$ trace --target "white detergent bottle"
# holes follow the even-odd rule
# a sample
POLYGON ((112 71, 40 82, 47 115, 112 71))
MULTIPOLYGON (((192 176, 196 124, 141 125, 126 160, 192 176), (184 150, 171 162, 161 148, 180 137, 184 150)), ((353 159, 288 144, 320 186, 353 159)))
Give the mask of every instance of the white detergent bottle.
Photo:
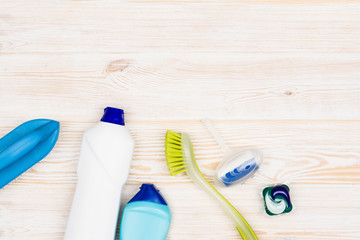
POLYGON ((81 148, 80 157, 77 170, 78 180, 71 209, 65 234, 64 240, 113 240, 115 236, 121 198, 122 189, 127 179, 132 157, 134 146, 134 141, 130 134, 124 125, 124 110, 107 107, 100 122, 95 125, 85 132, 81 148))

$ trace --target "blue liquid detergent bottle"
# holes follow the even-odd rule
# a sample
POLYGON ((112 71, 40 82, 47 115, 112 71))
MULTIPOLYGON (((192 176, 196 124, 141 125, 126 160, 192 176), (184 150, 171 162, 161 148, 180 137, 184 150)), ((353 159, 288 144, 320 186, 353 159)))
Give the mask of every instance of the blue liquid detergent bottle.
POLYGON ((143 184, 140 189, 140 190, 128 203, 125 207, 122 215, 120 231, 120 240, 166 240, 170 225, 171 219, 171 214, 168 205, 162 196, 153 184, 143 184))

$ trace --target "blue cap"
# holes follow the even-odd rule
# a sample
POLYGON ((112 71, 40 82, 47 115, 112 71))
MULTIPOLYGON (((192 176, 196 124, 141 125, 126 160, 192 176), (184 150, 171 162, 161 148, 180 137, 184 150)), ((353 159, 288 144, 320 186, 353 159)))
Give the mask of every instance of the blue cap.
POLYGON ((102 122, 104 122, 121 125, 123 126, 125 125, 124 120, 124 111, 121 109, 109 107, 108 107, 104 109, 104 113, 102 118, 101 119, 102 122))
POLYGON ((152 184, 146 183, 140 187, 140 191, 129 201, 129 203, 131 202, 142 201, 146 201, 160 204, 165 205, 167 205, 166 201, 164 199, 157 188, 152 184))

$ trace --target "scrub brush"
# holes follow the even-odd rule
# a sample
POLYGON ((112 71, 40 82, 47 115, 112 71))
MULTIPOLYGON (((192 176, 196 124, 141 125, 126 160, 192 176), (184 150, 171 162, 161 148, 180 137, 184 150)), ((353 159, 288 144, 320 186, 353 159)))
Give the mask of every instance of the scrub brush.
POLYGON ((205 179, 198 166, 195 159, 193 148, 189 135, 185 133, 181 133, 181 134, 168 130, 166 134, 165 145, 165 153, 168 167, 171 175, 173 176, 183 172, 186 172, 195 184, 196 184, 213 196, 223 208, 233 221, 243 240, 256 240, 258 239, 253 231, 250 226, 237 210, 205 179))

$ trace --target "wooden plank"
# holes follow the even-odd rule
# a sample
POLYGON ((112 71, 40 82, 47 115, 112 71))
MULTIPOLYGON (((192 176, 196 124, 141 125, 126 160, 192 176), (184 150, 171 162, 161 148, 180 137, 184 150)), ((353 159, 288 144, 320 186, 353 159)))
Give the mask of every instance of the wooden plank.
MULTIPOLYGON (((265 161, 257 177, 250 179, 246 184, 220 190, 244 214, 259 235, 260 239, 357 239, 360 233, 358 229, 360 209, 360 154, 359 150, 360 140, 358 132, 360 121, 214 121, 215 127, 231 147, 260 147, 264 152, 265 161), (293 212, 283 217, 267 217, 262 206, 261 188, 277 182, 289 184, 295 208, 293 212)), ((128 126, 136 139, 136 148, 128 183, 123 194, 123 205, 127 202, 143 182, 153 182, 160 188, 170 204, 174 217, 169 239, 187 239, 191 236, 197 239, 214 239, 221 237, 225 239, 239 239, 228 218, 211 198, 192 184, 187 176, 171 177, 168 172, 163 154, 165 129, 190 132, 199 166, 211 182, 214 170, 223 153, 202 123, 198 121, 164 121, 150 122, 129 122, 128 126), (212 238, 209 232, 220 232, 212 238)), ((23 238, 46 239, 50 236, 54 239, 62 239, 76 181, 75 171, 82 131, 94 123, 84 122, 62 122, 62 130, 59 142, 53 152, 44 160, 0 192, 0 205, 3 213, 0 219, 0 226, 7 226, 0 233, 0 239, 18 239, 23 238)), ((12 126, 1 126, 1 129, 9 130, 12 126)))
POLYGON ((79 54, 73 59, 70 54, 43 55, 35 56, 31 54, 18 54, 14 55, 0 55, 0 65, 3 70, 0 85, 0 100, 4 102, 11 98, 13 104, 3 105, 2 110, 13 116, 29 118, 51 113, 54 118, 66 120, 63 116, 71 115, 71 120, 80 121, 94 120, 104 106, 111 105, 126 108, 128 120, 196 120, 206 117, 220 119, 360 119, 360 108, 356 107, 360 101, 360 56, 344 55, 304 55, 291 59, 291 54, 278 55, 270 54, 265 57, 260 54, 248 54, 240 56, 226 55, 216 58, 216 54, 180 56, 172 58, 155 54, 151 56, 128 54, 96 54, 92 56, 88 54, 79 54), (23 107, 31 110, 25 112, 21 111, 23 107), (55 105, 57 111, 53 111, 55 105))
POLYGON ((224 3, 212 1, 202 3, 188 4, 181 0, 179 4, 145 3, 131 3, 123 1, 73 1, 65 4, 61 2, 35 1, 24 3, 9 1, 2 1, 1 14, 2 32, 1 53, 18 53, 22 52, 35 53, 141 53, 164 53, 169 55, 194 53, 217 53, 218 57, 226 53, 234 54, 255 53, 265 54, 290 52, 294 54, 312 53, 347 53, 351 54, 359 53, 359 13, 360 9, 359 0, 354 3, 335 3, 331 0, 327 0, 320 4, 292 4, 292 0, 285 4, 252 4, 235 1, 231 3, 224 3))
MULTIPOLYGON (((266 160, 262 167, 261 178, 252 180, 248 184, 261 184, 266 178, 268 183, 283 182, 287 181, 296 184, 360 184, 360 153, 358 149, 360 144, 360 138, 357 133, 360 126, 360 121, 259 121, 219 121, 216 125, 230 146, 236 148, 247 148, 256 147, 263 150, 266 160)), ((191 182, 186 176, 176 178, 169 176, 164 157, 164 139, 166 129, 172 129, 176 131, 184 131, 190 133, 193 138, 194 149, 200 166, 207 177, 211 180, 218 162, 222 159, 224 154, 203 124, 198 122, 129 122, 128 125, 136 141, 136 147, 128 184, 138 185, 146 179, 151 182, 158 183, 174 183, 178 182, 185 183, 191 182)), ((74 184, 76 180, 75 171, 81 141, 82 131, 89 127, 91 123, 76 123, 62 122, 60 140, 50 156, 51 161, 45 161, 40 164, 33 173, 22 177, 19 183, 24 184, 34 181, 40 184, 44 182, 48 184, 59 184, 63 183, 74 184)))
MULTIPOLYGON (((280 239, 357 239, 360 233, 357 226, 360 224, 358 216, 360 212, 359 207, 359 188, 349 185, 336 185, 337 191, 330 185, 291 185, 295 209, 287 215, 275 217, 270 217, 265 214, 260 195, 261 188, 246 184, 227 191, 222 191, 247 219, 261 239, 275 240, 280 239), (344 193, 347 198, 340 196, 344 193)), ((1 192, 1 229, 0 233, 1 239, 38 239, 42 240, 51 239, 63 239, 63 234, 72 197, 72 188, 68 188, 61 185, 52 185, 46 184, 42 185, 32 184, 26 185, 14 184, 9 186, 1 192)), ((190 236, 196 239, 240 239, 228 218, 214 201, 192 184, 174 184, 162 183, 157 185, 166 197, 172 209, 173 219, 169 239, 175 239, 188 240, 190 236)), ((138 186, 127 185, 125 188, 123 204, 137 191, 138 186)))

